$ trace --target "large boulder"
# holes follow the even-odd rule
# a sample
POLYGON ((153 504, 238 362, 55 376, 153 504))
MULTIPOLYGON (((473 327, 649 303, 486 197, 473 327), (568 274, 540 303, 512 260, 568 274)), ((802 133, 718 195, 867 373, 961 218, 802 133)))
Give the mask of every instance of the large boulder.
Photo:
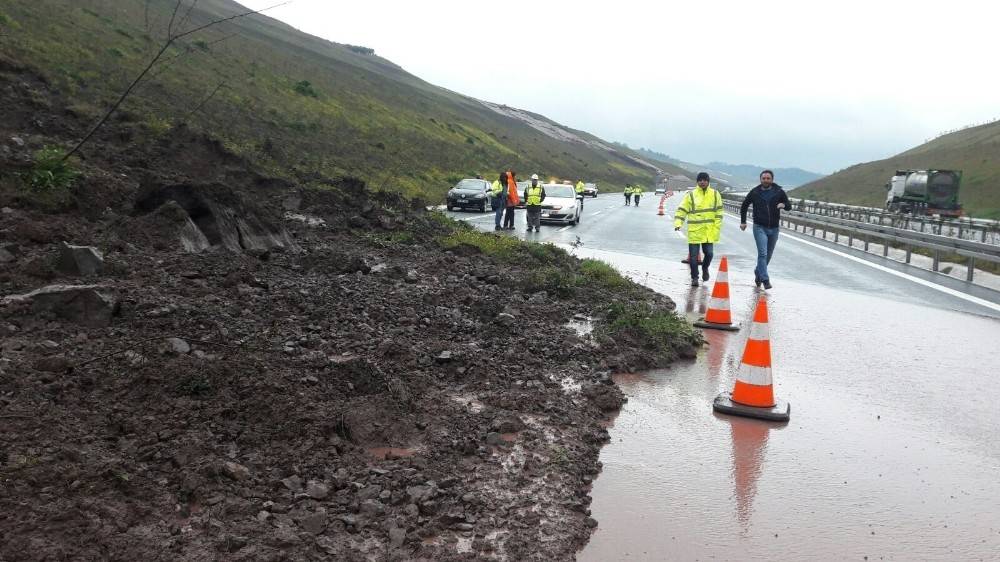
POLYGON ((36 314, 50 313, 56 316, 85 326, 98 328, 109 326, 118 308, 118 299, 110 287, 98 285, 50 285, 25 294, 6 297, 2 300, 5 305, 24 303, 30 304, 32 312, 36 314))
POLYGON ((62 242, 60 246, 60 253, 56 268, 64 274, 76 276, 88 276, 98 274, 103 270, 104 262, 102 253, 96 248, 88 246, 77 246, 62 242))

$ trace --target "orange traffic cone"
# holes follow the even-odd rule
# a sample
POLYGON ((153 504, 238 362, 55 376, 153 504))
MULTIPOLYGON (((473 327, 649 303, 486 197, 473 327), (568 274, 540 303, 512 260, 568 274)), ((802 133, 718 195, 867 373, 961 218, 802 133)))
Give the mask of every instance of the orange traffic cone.
POLYGON ((727 257, 722 256, 709 303, 708 310, 703 318, 693 324, 697 327, 734 331, 739 331, 739 326, 732 323, 730 307, 728 276, 728 266, 727 257))
POLYGON ((766 297, 761 295, 754 313, 753 321, 732 392, 725 392, 716 397, 712 409, 722 413, 776 421, 788 421, 790 409, 788 402, 775 400, 773 392, 767 306, 766 297))
POLYGON ((665 214, 664 209, 663 202, 661 201, 658 208, 658 216, 664 216, 665 214))

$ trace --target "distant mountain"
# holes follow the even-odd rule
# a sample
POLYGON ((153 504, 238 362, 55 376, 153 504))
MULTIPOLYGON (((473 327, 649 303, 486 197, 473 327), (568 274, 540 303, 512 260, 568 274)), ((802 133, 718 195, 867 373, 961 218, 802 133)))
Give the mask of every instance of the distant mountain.
POLYGON ((824 177, 823 175, 794 167, 790 168, 767 168, 760 166, 748 164, 731 164, 714 161, 704 165, 705 167, 727 173, 732 176, 731 181, 738 185, 752 186, 759 184, 759 175, 765 169, 770 169, 775 173, 775 182, 786 188, 794 188, 824 177))
POLYGON ((944 169, 961 170, 963 174, 959 199, 968 215, 986 218, 1000 218, 1000 120, 983 125, 971 127, 947 134, 887 159, 855 165, 796 189, 791 195, 795 197, 878 207, 884 206, 886 190, 884 186, 897 169, 944 169))
MULTIPOLYGON (((715 161, 704 164, 697 164, 683 161, 665 154, 650 149, 640 148, 635 151, 647 159, 674 165, 685 170, 691 174, 701 171, 706 171, 713 177, 713 181, 739 188, 757 185, 760 172, 767 168, 759 166, 746 164, 736 165, 715 161)), ((775 174, 777 183, 787 188, 794 188, 823 177, 823 175, 796 168, 770 168, 775 174)))

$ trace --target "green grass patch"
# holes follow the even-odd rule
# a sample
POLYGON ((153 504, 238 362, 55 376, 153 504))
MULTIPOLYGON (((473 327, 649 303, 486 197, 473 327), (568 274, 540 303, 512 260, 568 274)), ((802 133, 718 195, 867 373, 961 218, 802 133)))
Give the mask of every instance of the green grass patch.
POLYGON ((525 243, 513 237, 493 235, 479 232, 474 230, 460 229, 438 239, 441 248, 454 250, 462 246, 469 246, 477 249, 483 254, 494 257, 502 261, 509 262, 523 260, 528 251, 525 247, 525 243))
POLYGON ((631 282, 610 265, 603 261, 592 259, 585 259, 581 261, 579 269, 582 276, 586 279, 588 284, 592 284, 596 286, 612 290, 618 290, 622 291, 631 290, 635 287, 631 282))
POLYGON ((24 180, 26 185, 30 190, 38 192, 60 191, 67 190, 76 180, 79 175, 72 162, 65 159, 66 152, 59 147, 46 146, 35 153, 32 169, 24 175, 24 180))
POLYGON ((318 98, 318 94, 310 82, 311 81, 303 80, 296 83, 293 88, 295 92, 301 95, 314 98, 318 98))
POLYGON ((623 336, 637 336, 644 343, 658 349, 666 349, 678 344, 694 344, 701 341, 701 336, 687 321, 672 311, 651 306, 647 301, 637 301, 613 302, 607 310, 608 329, 612 338, 623 336))

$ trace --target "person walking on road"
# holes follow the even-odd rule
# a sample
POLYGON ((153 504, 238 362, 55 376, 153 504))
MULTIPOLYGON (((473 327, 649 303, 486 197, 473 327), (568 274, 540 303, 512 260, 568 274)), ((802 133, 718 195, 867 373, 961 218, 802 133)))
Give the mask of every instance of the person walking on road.
POLYGON ((760 184, 752 189, 745 198, 741 206, 740 213, 741 218, 740 229, 745 231, 747 227, 747 213, 749 205, 753 205, 753 234, 757 248, 757 264, 755 270, 755 285, 767 289, 772 288, 767 268, 772 258, 779 234, 780 220, 780 210, 790 208, 789 198, 781 186, 773 182, 775 176, 771 170, 764 170, 760 175, 760 184))
POLYGON ((533 227, 535 232, 539 232, 540 228, 541 206, 546 196, 543 186, 539 182, 538 174, 532 174, 530 185, 525 188, 523 196, 526 205, 527 217, 527 231, 531 232, 533 227))
POLYGON ((635 206, 638 208, 641 195, 644 192, 641 186, 637 185, 633 187, 633 197, 635 206))
POLYGON ((582 213, 584 202, 584 195, 585 185, 581 178, 575 185, 575 189, 576 197, 580 202, 580 209, 582 213))
POLYGON ((507 172, 502 172, 497 180, 492 183, 491 190, 492 205, 495 215, 495 231, 501 230, 501 223, 505 209, 505 204, 507 189, 507 172))
POLYGON ((504 202, 505 210, 504 223, 503 228, 506 230, 514 230, 516 206, 521 202, 517 191, 516 176, 514 170, 507 170, 507 184, 506 197, 504 202))
POLYGON ((703 281, 709 281, 709 268, 713 255, 713 245, 720 240, 721 226, 724 213, 721 194, 710 186, 710 177, 706 172, 700 172, 697 176, 697 187, 687 193, 682 199, 675 214, 674 229, 678 232, 686 220, 688 227, 687 237, 689 249, 688 257, 691 274, 691 286, 699 286, 698 273, 698 263, 699 248, 703 256, 701 263, 703 281))
POLYGON ((632 188, 631 184, 626 184, 624 191, 625 203, 627 207, 631 204, 632 188))

